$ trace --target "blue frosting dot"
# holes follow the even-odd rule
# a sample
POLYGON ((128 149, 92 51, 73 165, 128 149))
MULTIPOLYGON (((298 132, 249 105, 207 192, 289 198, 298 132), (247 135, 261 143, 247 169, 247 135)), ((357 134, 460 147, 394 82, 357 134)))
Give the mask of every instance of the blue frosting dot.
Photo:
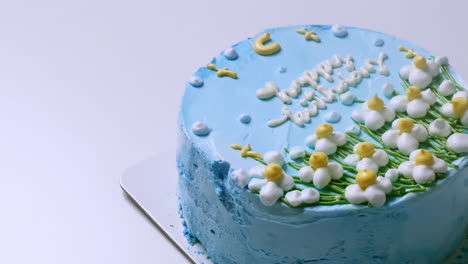
POLYGON ((333 34, 337 37, 342 38, 347 36, 348 35, 348 31, 347 31, 346 27, 345 27, 341 25, 333 25, 331 29, 333 34))
POLYGON ((374 40, 374 45, 378 47, 380 47, 384 45, 384 40, 379 38, 374 40))
POLYGON ((287 68, 285 67, 281 67, 278 69, 279 73, 286 73, 287 72, 287 68))
POLYGON ((247 114, 244 114, 240 115, 239 119, 241 123, 247 124, 251 122, 251 116, 247 114))
POLYGON ((198 87, 196 88, 203 86, 204 82, 203 81, 200 77, 194 75, 190 78, 189 83, 194 87, 198 87))
POLYGON ((330 112, 325 115, 325 120, 330 123, 335 123, 339 121, 340 121, 341 117, 341 116, 338 112, 334 111, 330 112))
POLYGON ((223 53, 224 57, 230 60, 234 60, 238 58, 238 54, 234 48, 230 48, 226 49, 223 53))
POLYGON ((210 132, 211 131, 205 123, 201 122, 195 122, 192 126, 192 130, 195 135, 200 136, 207 136, 210 132))

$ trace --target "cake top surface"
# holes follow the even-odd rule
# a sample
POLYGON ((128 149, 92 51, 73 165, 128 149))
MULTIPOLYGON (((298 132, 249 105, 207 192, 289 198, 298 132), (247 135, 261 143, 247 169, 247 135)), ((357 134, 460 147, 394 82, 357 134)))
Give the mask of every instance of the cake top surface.
MULTIPOLYGON (((463 116, 468 107, 464 94, 455 98, 465 84, 455 71, 449 67, 445 57, 435 57, 420 47, 394 36, 361 28, 323 25, 305 25, 269 29, 232 46, 197 71, 187 84, 181 107, 179 122, 197 146, 214 160, 222 160, 230 163, 236 181, 243 188, 249 183, 249 190, 262 193, 262 188, 268 181, 275 183, 276 197, 291 206, 313 205, 318 203, 310 197, 319 193, 322 198, 328 193, 338 195, 339 203, 368 203, 375 206, 382 205, 380 200, 373 203, 364 194, 374 188, 378 197, 379 190, 388 196, 394 194, 398 184, 416 185, 405 192, 437 181, 423 173, 426 180, 415 182, 418 178, 400 168, 400 164, 408 162, 407 171, 415 167, 433 169, 435 176, 446 172, 436 166, 442 152, 449 141, 447 137, 457 134, 453 142, 464 141, 463 116), (285 175, 293 175, 295 183, 291 188, 283 186, 280 180, 274 178, 274 166, 260 167, 261 172, 256 176, 254 170, 259 164, 280 163, 280 168, 285 175), (341 170, 328 164, 338 164, 348 177, 336 176, 341 170), (446 105, 449 112, 443 115, 434 111, 446 105), (316 179, 318 172, 326 170, 325 180, 316 179), (252 180, 256 178, 264 185, 257 188, 252 180), (308 192, 309 200, 305 200, 305 189, 319 190, 308 192), (418 132, 421 126, 426 130, 426 136, 418 132), (437 131, 450 129, 449 136, 437 131), (429 154, 419 150, 428 148, 429 154), (454 129, 446 128, 448 123, 454 129), (300 169, 305 166, 312 170, 300 169), (335 193, 333 187, 335 183, 337 188, 335 193)), ((463 156, 464 149, 458 150, 449 149, 453 155, 452 160, 444 160, 449 163, 463 156)), ((266 199, 275 196, 269 192, 266 199)))

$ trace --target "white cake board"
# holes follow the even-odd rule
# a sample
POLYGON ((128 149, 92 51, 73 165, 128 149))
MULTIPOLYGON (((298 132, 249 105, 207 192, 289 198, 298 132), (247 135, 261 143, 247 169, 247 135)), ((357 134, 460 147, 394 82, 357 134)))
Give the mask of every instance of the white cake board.
MULTIPOLYGON (((193 263, 202 264, 215 264, 209 259, 205 249, 200 243, 191 246, 183 234, 183 229, 182 220, 179 216, 178 211, 179 206, 176 193, 177 187, 178 175, 175 162, 167 162, 167 158, 160 158, 154 157, 137 164, 131 168, 127 169, 121 179, 121 187, 130 197, 143 212, 147 215, 158 228, 181 252, 187 259, 193 263)), ((448 260, 443 264, 459 264, 468 263, 468 235, 465 235, 464 239, 460 246, 448 260)))

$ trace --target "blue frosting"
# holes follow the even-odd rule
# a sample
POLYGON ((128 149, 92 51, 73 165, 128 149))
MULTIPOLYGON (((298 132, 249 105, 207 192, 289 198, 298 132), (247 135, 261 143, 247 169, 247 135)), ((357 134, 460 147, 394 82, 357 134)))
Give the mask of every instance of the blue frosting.
MULTIPOLYGON (((456 246, 468 221, 468 183, 466 167, 467 159, 463 158, 456 162, 461 166, 460 170, 450 169, 449 176, 425 192, 391 199, 381 208, 351 205, 317 206, 298 209, 289 208, 280 202, 269 208, 260 203, 258 196, 236 186, 228 177, 233 169, 248 168, 258 165, 255 160, 242 158, 238 151, 229 147, 231 143, 251 144, 253 150, 262 153, 298 145, 303 146, 305 138, 314 132, 316 126, 324 122, 327 114, 332 111, 343 113, 341 120, 334 125, 336 131, 344 131, 355 123, 348 116, 352 110, 359 108, 363 104, 344 105, 336 101, 330 104, 302 128, 289 121, 272 129, 267 124, 267 120, 280 118, 283 104, 278 98, 259 100, 255 94, 257 89, 264 87, 266 82, 273 81, 283 90, 304 71, 314 68, 321 62, 335 55, 353 55, 357 69, 369 58, 377 59, 379 52, 384 51, 388 56, 385 62, 391 74, 387 76, 373 73, 354 88, 349 88, 361 100, 367 100, 377 92, 388 103, 381 88, 387 82, 394 84, 397 91, 402 92, 398 72, 401 67, 411 63, 398 48, 401 44, 429 57, 428 52, 408 42, 386 34, 358 28, 346 27, 348 34, 345 39, 335 37, 328 26, 300 26, 269 29, 273 41, 281 45, 281 51, 271 56, 261 56, 253 51, 252 44, 256 36, 233 46, 240 56, 234 62, 221 55, 211 60, 220 68, 226 67, 238 73, 239 79, 217 77, 215 72, 202 66, 195 74, 204 80, 203 89, 193 89, 189 83, 183 97, 179 118, 180 136, 177 160, 180 175, 179 186, 179 196, 182 210, 190 236, 202 242, 216 263, 305 263, 317 261, 321 263, 403 263, 409 261, 416 263, 437 263, 443 260, 456 246), (191 125, 198 120, 204 120, 210 124, 211 133, 204 137, 197 137, 190 133, 191 125), (305 41, 303 36, 294 31, 298 28, 314 30, 321 39, 321 43, 305 41), (239 112, 246 112, 255 117, 255 122, 247 126, 239 121, 239 112), (373 39, 383 39, 385 47, 375 47, 373 39), (281 73, 277 70, 285 65, 288 70, 281 73)), ((349 75, 343 67, 335 70, 335 83, 328 83, 322 79, 321 83, 328 87, 337 86, 337 71, 349 75)), ((302 109, 298 99, 293 99, 290 109, 294 112, 302 109)), ((452 69, 453 75, 460 84, 465 84, 452 69)), ((297 174, 296 170, 288 169, 288 173, 297 174)), ((366 135, 361 135, 365 139, 371 141, 366 135)))

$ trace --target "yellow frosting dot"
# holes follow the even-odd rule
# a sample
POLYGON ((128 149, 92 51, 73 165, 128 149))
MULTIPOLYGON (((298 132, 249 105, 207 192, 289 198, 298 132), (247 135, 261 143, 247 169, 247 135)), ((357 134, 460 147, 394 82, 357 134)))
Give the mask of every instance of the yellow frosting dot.
POLYGON ((277 181, 281 179, 283 175, 283 170, 280 165, 279 165, 275 163, 271 163, 267 165, 265 169, 265 176, 268 181, 277 181))
POLYGON ((409 118, 403 118, 398 121, 397 127, 400 133, 411 133, 414 127, 414 121, 409 118))
POLYGON ((369 169, 365 169, 360 171, 359 171, 356 177, 356 181, 359 186, 362 190, 364 190, 368 187, 376 183, 377 181, 377 175, 375 171, 369 169))
POLYGON ((382 99, 377 96, 377 94, 375 94, 367 103, 369 109, 372 110, 379 111, 383 109, 384 107, 384 103, 382 99))
POLYGON ((453 104, 452 105, 453 112, 460 116, 462 116, 468 109, 468 101, 466 98, 460 97, 458 97, 449 103, 453 104))
POLYGON ((410 101, 415 100, 413 99, 421 98, 421 91, 418 87, 414 86, 410 86, 406 91, 407 100, 410 101))
POLYGON ((416 166, 421 165, 431 165, 435 163, 434 158, 432 154, 428 151, 426 150, 422 150, 418 152, 415 157, 415 164, 416 166))
POLYGON ((314 170, 320 168, 326 167, 328 164, 328 157, 325 153, 321 152, 317 152, 313 154, 312 154, 309 160, 310 165, 314 170))
POLYGON ((423 70, 427 68, 427 63, 425 58, 424 57, 424 56, 418 54, 414 57, 413 62, 416 68, 423 70))
POLYGON ((375 148, 373 144, 369 142, 365 142, 358 144, 358 145, 356 149, 356 154, 361 158, 371 157, 375 152, 375 148))
POLYGON ((329 124, 325 123, 318 125, 316 129, 316 136, 319 138, 323 138, 328 136, 332 134, 334 130, 333 126, 329 124))

